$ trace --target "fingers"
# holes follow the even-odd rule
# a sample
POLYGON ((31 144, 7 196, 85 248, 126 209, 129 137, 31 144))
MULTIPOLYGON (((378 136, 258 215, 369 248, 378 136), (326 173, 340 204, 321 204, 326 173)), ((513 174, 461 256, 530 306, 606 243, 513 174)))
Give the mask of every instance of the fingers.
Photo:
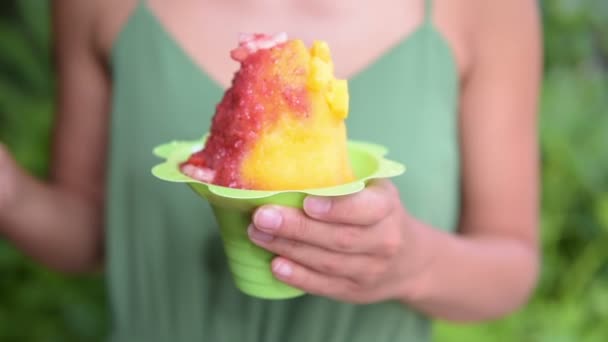
POLYGON ((368 265, 367 270, 370 273, 375 273, 371 269, 375 263, 377 261, 369 255, 363 254, 347 254, 339 253, 318 247, 309 245, 299 241, 276 237, 272 237, 260 231, 251 225, 248 230, 249 236, 254 243, 273 253, 284 257, 322 274, 340 277, 344 277, 356 281, 362 272, 362 265, 368 265))
POLYGON ((271 266, 272 272, 278 279, 283 281, 288 284, 303 290, 306 292, 323 296, 333 297, 347 289, 347 281, 321 274, 282 257, 277 257, 272 261, 271 266))
POLYGON ((399 202, 398 197, 398 193, 393 184, 386 180, 378 180, 370 183, 364 190, 352 195, 333 197, 322 197, 308 196, 304 202, 304 210, 307 215, 320 221, 365 226, 375 224, 390 214, 394 206, 399 202))
POLYGON ((346 278, 336 277, 320 273, 298 263, 282 257, 276 257, 271 264, 271 268, 274 275, 280 280, 292 286, 303 290, 308 293, 331 298, 348 301, 354 303, 369 303, 374 301, 378 298, 371 296, 369 292, 364 291, 362 286, 346 278))
POLYGON ((299 210, 291 208, 283 208, 271 206, 266 206, 258 209, 253 216, 253 224, 259 231, 268 235, 266 239, 278 237, 334 251, 345 253, 371 253, 377 251, 382 243, 382 232, 376 231, 381 228, 372 227, 368 229, 364 227, 334 224, 319 221, 312 219, 299 210))

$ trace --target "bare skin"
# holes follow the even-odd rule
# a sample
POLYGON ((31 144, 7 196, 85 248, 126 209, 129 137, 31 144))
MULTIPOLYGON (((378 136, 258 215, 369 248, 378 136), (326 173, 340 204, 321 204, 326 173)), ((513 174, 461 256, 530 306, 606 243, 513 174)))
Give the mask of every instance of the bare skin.
MULTIPOLYGON (((272 263, 277 278, 315 294, 356 303, 398 300, 434 317, 462 321, 488 320, 509 313, 524 303, 535 285, 539 262, 537 224, 538 200, 536 115, 541 66, 539 21, 534 1, 517 0, 505 2, 436 0, 432 19, 453 50, 461 79, 460 120, 462 161, 462 209, 458 235, 443 233, 409 215, 391 182, 377 182, 359 194, 325 202, 309 197, 303 211, 277 207, 259 207, 249 230, 252 241, 280 255, 272 263)), ((102 263, 102 219, 105 160, 97 157, 106 154, 108 110, 111 82, 106 65, 112 44, 134 7, 135 2, 56 0, 54 4, 56 50, 59 87, 51 179, 44 183, 24 173, 4 150, 0 150, 0 232, 32 257, 52 267, 67 271, 92 270, 102 263)), ((292 36, 309 40, 320 37, 330 42, 340 78, 356 74, 415 29, 423 19, 423 1, 249 1, 150 0, 149 6, 187 54, 218 83, 227 85, 236 66, 226 58, 238 31, 287 31, 292 36)))

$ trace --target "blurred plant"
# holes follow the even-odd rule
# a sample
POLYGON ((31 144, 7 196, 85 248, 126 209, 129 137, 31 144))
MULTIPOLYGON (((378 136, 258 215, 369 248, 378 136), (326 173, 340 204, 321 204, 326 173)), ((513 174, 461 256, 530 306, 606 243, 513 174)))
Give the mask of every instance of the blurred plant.
POLYGON ((0 92, 0 138, 12 149, 20 163, 38 175, 43 175, 48 161, 47 149, 53 88, 49 54, 49 23, 47 1, 26 0, 17 2, 12 0, 13 6, 5 5, 5 15, 0 22, 0 92))

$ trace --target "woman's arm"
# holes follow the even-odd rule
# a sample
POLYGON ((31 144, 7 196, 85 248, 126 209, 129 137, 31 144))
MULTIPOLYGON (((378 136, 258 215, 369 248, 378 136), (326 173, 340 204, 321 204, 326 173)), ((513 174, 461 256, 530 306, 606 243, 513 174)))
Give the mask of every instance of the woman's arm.
POLYGON ((102 253, 102 226, 103 198, 106 145, 109 82, 107 74, 94 45, 94 27, 96 10, 94 1, 56 0, 53 4, 54 47, 57 75, 57 106, 53 140, 53 154, 50 179, 47 183, 33 178, 16 165, 7 152, 0 153, 0 184, 6 184, 4 195, 0 196, 0 233, 9 239, 29 256, 51 267, 65 271, 87 271, 99 266, 102 253))
POLYGON ((465 321, 497 317, 518 307, 527 299, 535 284, 539 266, 538 227, 538 197, 537 102, 541 71, 541 44, 539 20, 535 2, 526 0, 509 1, 477 1, 480 7, 473 49, 473 66, 463 85, 460 127, 461 131, 463 190, 460 236, 454 237, 425 227, 418 221, 420 241, 418 250, 430 261, 420 279, 405 285, 405 300, 430 315, 448 319, 465 321))

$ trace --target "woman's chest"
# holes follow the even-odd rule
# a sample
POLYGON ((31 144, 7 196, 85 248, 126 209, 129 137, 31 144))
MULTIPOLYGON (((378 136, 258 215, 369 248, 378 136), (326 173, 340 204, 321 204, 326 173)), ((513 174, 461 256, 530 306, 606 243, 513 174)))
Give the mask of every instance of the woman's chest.
POLYGON ((373 2, 367 1, 306 1, 302 0, 280 1, 233 1, 147 0, 137 4, 130 0, 115 4, 100 20, 99 31, 101 49, 108 57, 134 13, 143 10, 158 22, 160 28, 179 48, 215 81, 225 87, 229 84, 238 64, 229 58, 229 51, 236 46, 238 32, 287 32, 290 37, 303 39, 309 43, 313 40, 325 40, 330 44, 336 64, 336 74, 342 78, 348 78, 362 70, 413 32, 423 23, 425 15, 424 0, 382 0, 373 2))

